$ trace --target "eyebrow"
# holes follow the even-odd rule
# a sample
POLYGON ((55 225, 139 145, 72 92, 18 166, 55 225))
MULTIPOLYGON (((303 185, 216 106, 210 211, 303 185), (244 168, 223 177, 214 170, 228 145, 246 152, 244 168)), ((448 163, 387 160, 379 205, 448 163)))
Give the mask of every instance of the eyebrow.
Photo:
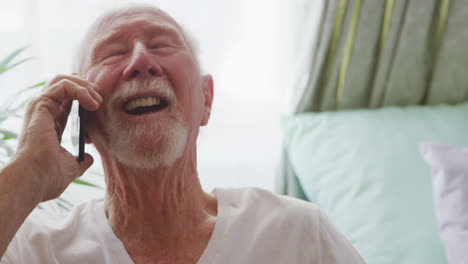
MULTIPOLYGON (((154 35, 159 34, 169 35, 173 38, 183 42, 176 28, 167 25, 155 24, 151 23, 147 23, 143 25, 145 33, 146 34, 154 35)), ((94 41, 91 45, 92 47, 91 58, 94 59, 101 49, 109 44, 122 37, 123 33, 118 31, 114 29, 108 33, 94 41)))

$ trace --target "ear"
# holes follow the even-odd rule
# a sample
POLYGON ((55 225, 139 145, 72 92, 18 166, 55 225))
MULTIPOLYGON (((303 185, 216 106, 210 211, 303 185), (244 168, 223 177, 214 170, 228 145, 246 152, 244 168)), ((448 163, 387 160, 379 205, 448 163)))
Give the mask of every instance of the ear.
POLYGON ((203 88, 202 86, 203 91, 204 103, 204 107, 203 114, 201 122, 201 126, 206 126, 210 117, 212 106, 214 93, 213 90, 213 79, 211 75, 208 74, 203 76, 203 88))

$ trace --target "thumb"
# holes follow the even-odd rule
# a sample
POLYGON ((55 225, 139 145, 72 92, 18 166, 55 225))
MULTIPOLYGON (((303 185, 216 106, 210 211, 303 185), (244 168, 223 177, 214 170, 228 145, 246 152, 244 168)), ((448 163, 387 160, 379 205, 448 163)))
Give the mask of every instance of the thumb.
POLYGON ((86 153, 85 152, 84 160, 81 162, 79 162, 80 170, 79 176, 78 174, 77 177, 79 177, 84 174, 85 171, 93 164, 94 160, 92 156, 90 154, 86 153))

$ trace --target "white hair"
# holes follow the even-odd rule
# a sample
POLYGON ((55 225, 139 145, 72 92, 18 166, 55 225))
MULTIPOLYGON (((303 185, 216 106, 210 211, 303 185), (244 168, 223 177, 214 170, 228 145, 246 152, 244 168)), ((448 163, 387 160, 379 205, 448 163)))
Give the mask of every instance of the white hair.
POLYGON ((103 22, 105 18, 116 14, 123 13, 133 10, 156 10, 163 13, 174 21, 176 25, 180 30, 183 38, 193 57, 200 71, 202 71, 200 60, 200 46, 198 41, 191 32, 188 28, 177 22, 166 12, 159 8, 153 5, 145 3, 126 3, 120 5, 117 7, 110 10, 98 17, 90 27, 75 50, 72 62, 72 68, 74 72, 81 73, 83 65, 86 59, 89 59, 85 53, 86 47, 89 47, 91 44, 91 40, 90 38, 96 26, 103 22))

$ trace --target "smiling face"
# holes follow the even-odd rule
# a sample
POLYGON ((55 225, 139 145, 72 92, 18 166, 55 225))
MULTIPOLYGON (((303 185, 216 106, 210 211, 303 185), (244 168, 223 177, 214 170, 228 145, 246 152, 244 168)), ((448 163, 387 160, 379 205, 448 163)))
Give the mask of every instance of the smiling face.
POLYGON ((88 34, 89 49, 86 50, 80 74, 98 85, 104 101, 98 111, 90 114, 88 128, 89 137, 101 154, 112 155, 127 166, 141 168, 151 168, 170 165, 183 155, 187 145, 194 145, 198 134, 199 127, 207 123, 210 115, 213 92, 211 75, 201 75, 197 61, 180 26, 171 18, 160 10, 152 8, 133 8, 112 13, 99 20, 88 34))

